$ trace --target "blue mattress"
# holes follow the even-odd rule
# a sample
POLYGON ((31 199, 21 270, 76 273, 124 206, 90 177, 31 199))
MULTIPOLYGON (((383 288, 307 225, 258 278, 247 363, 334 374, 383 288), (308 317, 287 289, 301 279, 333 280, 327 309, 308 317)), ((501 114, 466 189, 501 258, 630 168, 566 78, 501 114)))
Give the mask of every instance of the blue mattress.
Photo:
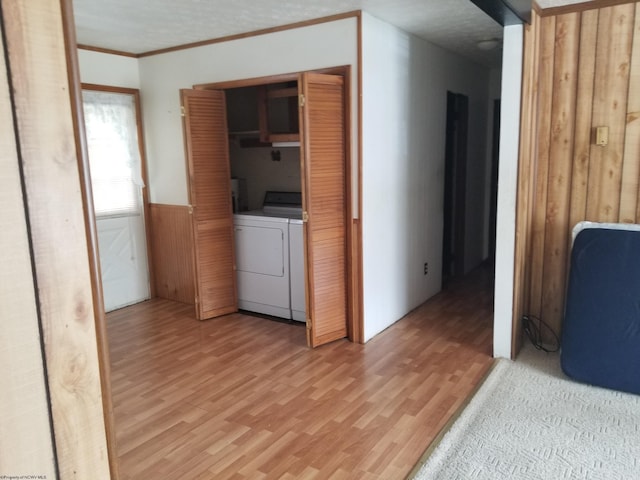
POLYGON ((575 238, 572 250, 565 316, 563 323, 561 346, 561 365, 564 372, 575 380, 603 387, 640 394, 640 227, 585 223, 578 225, 574 231, 575 238))

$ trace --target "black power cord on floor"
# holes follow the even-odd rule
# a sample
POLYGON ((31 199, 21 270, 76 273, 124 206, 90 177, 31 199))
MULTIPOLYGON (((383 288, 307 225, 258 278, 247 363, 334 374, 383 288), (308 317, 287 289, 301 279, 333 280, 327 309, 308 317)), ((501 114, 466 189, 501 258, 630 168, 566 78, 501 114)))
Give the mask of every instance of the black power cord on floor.
POLYGON ((560 344, 558 336, 548 324, 541 319, 532 315, 523 315, 522 320, 522 326, 529 339, 536 349, 551 353, 556 352, 560 349, 560 344), (542 331, 544 330, 550 332, 554 339, 554 346, 549 347, 549 348, 544 345, 542 339, 542 331))

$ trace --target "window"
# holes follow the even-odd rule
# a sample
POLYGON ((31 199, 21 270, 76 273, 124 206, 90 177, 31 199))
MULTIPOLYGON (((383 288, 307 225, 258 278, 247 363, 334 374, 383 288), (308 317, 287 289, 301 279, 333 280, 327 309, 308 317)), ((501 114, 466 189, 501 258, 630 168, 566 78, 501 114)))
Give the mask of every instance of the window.
POLYGON ((141 175, 141 165, 136 116, 136 100, 133 94, 102 91, 83 90, 83 102, 95 214, 98 218, 103 217, 134 215, 140 214, 142 207, 141 189, 144 185, 141 175))

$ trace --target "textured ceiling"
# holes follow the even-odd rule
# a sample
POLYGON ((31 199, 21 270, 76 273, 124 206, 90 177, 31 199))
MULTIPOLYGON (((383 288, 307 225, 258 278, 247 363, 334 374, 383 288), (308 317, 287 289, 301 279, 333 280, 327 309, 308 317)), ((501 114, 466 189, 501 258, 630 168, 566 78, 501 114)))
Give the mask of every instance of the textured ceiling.
MULTIPOLYGON (((356 10, 362 10, 406 31, 487 66, 500 66, 501 48, 486 52, 478 49, 476 45, 480 39, 502 39, 502 28, 469 0, 327 0, 320 2, 308 0, 79 0, 73 0, 78 43, 86 45, 132 53, 139 53, 278 26, 356 10)), ((580 2, 582 0, 539 0, 538 4, 544 8, 580 2)))

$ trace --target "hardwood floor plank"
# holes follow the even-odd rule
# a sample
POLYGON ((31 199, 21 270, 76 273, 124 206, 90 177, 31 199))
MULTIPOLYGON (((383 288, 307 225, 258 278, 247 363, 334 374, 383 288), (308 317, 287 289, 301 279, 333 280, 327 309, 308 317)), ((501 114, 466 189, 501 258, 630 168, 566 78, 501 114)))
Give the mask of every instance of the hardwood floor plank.
POLYGON ((121 475, 123 480, 170 479, 403 479, 433 439, 467 397, 492 363, 492 282, 487 270, 479 270, 464 280, 455 283, 366 344, 354 344, 342 339, 314 350, 306 348, 305 327, 237 313, 203 322, 195 320, 192 306, 156 299, 109 313, 108 322, 112 367, 112 387, 121 475))

